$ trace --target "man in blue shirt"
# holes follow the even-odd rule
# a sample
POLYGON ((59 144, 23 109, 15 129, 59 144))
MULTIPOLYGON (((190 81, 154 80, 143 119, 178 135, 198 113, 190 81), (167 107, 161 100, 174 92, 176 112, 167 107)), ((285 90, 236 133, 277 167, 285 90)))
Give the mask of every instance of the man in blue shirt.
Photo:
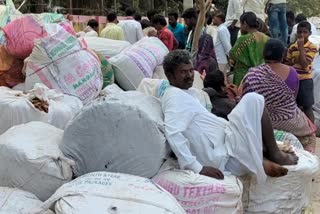
POLYGON ((180 49, 184 49, 185 48, 186 38, 186 31, 184 25, 181 24, 177 22, 178 18, 178 13, 176 12, 170 12, 168 16, 169 20, 169 24, 168 28, 174 35, 177 40, 178 40, 179 44, 178 48, 180 49))

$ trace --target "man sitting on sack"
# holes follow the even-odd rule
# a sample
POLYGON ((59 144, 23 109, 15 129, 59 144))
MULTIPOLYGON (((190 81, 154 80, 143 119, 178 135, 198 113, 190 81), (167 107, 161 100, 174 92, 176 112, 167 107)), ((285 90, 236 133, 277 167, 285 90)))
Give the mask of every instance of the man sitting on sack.
POLYGON ((194 69, 188 52, 183 50, 176 50, 168 54, 165 58, 163 64, 165 73, 170 83, 162 98, 162 107, 165 117, 165 133, 170 146, 177 157, 181 169, 190 170, 203 175, 219 179, 224 179, 223 172, 227 171, 237 176, 241 176, 247 174, 251 174, 256 176, 258 182, 264 182, 267 176, 276 177, 280 177, 286 175, 288 171, 283 165, 295 165, 298 161, 298 157, 294 154, 285 153, 280 151, 274 138, 272 125, 267 112, 264 107, 264 97, 255 93, 250 93, 244 96, 240 102, 228 116, 229 121, 216 116, 203 107, 197 99, 188 93, 188 89, 192 87, 194 76, 194 69))

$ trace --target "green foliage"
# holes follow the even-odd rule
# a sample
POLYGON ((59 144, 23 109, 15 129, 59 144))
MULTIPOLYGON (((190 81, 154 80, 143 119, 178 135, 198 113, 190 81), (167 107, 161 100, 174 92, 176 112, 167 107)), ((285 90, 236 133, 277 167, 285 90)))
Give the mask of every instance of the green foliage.
POLYGON ((318 0, 288 0, 288 8, 296 13, 302 13, 306 15, 307 17, 316 16, 320 16, 320 1, 318 0))

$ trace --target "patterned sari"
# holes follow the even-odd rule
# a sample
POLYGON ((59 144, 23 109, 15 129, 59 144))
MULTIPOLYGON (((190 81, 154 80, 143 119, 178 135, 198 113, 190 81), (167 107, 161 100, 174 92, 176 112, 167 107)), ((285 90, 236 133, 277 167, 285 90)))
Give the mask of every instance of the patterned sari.
POLYGON ((274 128, 280 130, 292 133, 298 138, 306 150, 313 153, 315 152, 316 137, 315 136, 316 127, 298 107, 295 98, 294 91, 288 87, 286 83, 267 65, 263 64, 249 70, 243 81, 243 94, 255 92, 264 96, 266 108, 267 108, 274 128))
POLYGON ((236 43, 230 52, 230 58, 234 63, 234 84, 239 86, 242 80, 250 68, 264 63, 263 54, 264 47, 266 42, 268 41, 269 37, 262 33, 258 32, 250 33, 245 35, 241 35, 238 39, 236 43))

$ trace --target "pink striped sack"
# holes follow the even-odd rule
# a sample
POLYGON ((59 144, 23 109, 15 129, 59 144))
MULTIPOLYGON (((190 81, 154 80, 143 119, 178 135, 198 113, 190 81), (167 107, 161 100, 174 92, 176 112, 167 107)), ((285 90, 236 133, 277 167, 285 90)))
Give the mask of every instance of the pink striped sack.
POLYGON ((87 49, 87 45, 83 40, 79 40, 60 26, 56 26, 56 33, 46 38, 37 40, 31 55, 25 61, 25 68, 24 72, 26 76, 25 90, 29 90, 32 89, 35 83, 44 83, 48 88, 60 90, 64 94, 78 97, 84 104, 96 98, 102 89, 103 81, 101 70, 101 65, 99 60, 95 54, 87 49))
POLYGON ((110 63, 114 66, 115 74, 115 78, 120 87, 126 90, 136 90, 143 78, 151 78, 156 67, 161 64, 164 58, 169 52, 167 48, 158 38, 152 37, 146 37, 141 40, 133 45, 124 50, 119 54, 111 58, 110 59, 110 63))
POLYGON ((28 57, 31 53, 36 39, 43 38, 47 36, 47 34, 44 28, 31 16, 23 16, 23 17, 15 20, 11 22, 4 27, 2 29, 5 35, 6 42, 5 46, 9 54, 15 57, 20 59, 24 59, 28 57))

